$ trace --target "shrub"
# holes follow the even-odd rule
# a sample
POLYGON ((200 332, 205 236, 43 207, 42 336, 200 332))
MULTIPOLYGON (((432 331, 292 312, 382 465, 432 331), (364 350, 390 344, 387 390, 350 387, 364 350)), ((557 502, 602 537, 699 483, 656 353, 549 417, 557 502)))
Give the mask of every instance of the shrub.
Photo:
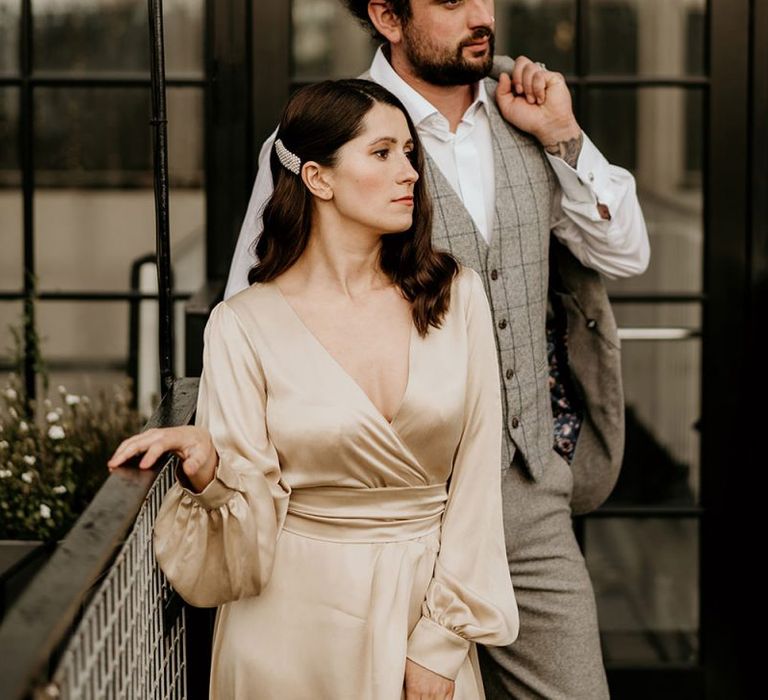
POLYGON ((20 381, 16 375, 12 375, 0 395, 0 539, 39 539, 48 541, 61 538, 87 506, 108 475, 106 461, 123 438, 138 431, 141 426, 140 415, 130 407, 131 388, 128 382, 109 391, 102 390, 92 399, 88 396, 69 393, 64 386, 59 386, 56 402, 46 397, 39 407, 25 401, 20 381))

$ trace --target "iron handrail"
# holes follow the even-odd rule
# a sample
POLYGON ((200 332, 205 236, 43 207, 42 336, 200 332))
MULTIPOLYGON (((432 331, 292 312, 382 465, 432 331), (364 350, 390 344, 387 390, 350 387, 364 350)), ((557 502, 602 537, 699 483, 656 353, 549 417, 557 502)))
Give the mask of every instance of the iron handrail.
MULTIPOLYGON (((33 687, 45 681, 51 657, 67 638, 91 589, 111 562, 134 522, 160 470, 121 468, 112 473, 62 543, 8 612, 0 628, 0 675, 3 687, 3 699, 23 700, 33 687)), ((198 380, 186 378, 175 380, 144 429, 189 424, 195 410, 198 380)))

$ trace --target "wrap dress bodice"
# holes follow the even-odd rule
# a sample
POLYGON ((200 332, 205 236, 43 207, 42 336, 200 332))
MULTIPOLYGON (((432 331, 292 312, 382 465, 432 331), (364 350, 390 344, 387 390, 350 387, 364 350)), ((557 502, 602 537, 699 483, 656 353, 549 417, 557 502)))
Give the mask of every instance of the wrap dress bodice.
POLYGON ((214 480, 199 494, 188 488, 182 474, 166 496, 154 527, 155 556, 174 588, 192 605, 219 607, 214 638, 211 698, 398 700, 402 695, 405 657, 456 682, 455 700, 483 698, 474 644, 506 645, 518 635, 518 615, 506 561, 500 494, 501 401, 491 315, 479 276, 463 267, 452 283, 450 305, 440 327, 421 336, 411 328, 408 377, 401 404, 390 422, 302 322, 274 283, 256 284, 215 307, 207 324, 196 423, 209 429, 219 457, 214 480))

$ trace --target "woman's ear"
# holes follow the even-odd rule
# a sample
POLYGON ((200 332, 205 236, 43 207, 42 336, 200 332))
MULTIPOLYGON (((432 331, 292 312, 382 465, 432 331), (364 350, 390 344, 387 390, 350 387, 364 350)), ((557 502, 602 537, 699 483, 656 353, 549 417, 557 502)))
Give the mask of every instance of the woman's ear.
POLYGON ((379 33, 386 38, 389 43, 394 44, 399 43, 402 37, 402 24, 401 20, 395 13, 392 8, 390 3, 385 0, 371 0, 368 5, 368 14, 371 22, 379 33))
POLYGON ((303 182, 312 195, 322 200, 327 201, 331 200, 333 196, 333 191, 328 176, 327 169, 321 166, 314 161, 308 161, 302 165, 301 176, 303 182))

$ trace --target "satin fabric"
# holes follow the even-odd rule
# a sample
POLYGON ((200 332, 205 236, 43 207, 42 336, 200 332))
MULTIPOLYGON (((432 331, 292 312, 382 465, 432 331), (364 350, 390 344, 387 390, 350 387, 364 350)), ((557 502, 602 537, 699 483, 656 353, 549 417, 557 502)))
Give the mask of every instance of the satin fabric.
POLYGON ((505 554, 500 493, 501 401, 491 315, 479 276, 464 267, 452 284, 450 307, 441 326, 422 337, 413 328, 409 348, 409 374, 402 402, 392 421, 387 421, 362 390, 303 324, 274 283, 255 285, 215 307, 207 326, 196 423, 209 429, 220 459, 214 480, 199 494, 184 485, 183 474, 166 496, 156 522, 154 536, 156 558, 176 590, 192 605, 219 606, 214 639, 211 698, 394 700, 401 698, 406 657, 456 682, 455 700, 484 698, 474 644, 507 645, 518 635, 518 614, 505 554))

